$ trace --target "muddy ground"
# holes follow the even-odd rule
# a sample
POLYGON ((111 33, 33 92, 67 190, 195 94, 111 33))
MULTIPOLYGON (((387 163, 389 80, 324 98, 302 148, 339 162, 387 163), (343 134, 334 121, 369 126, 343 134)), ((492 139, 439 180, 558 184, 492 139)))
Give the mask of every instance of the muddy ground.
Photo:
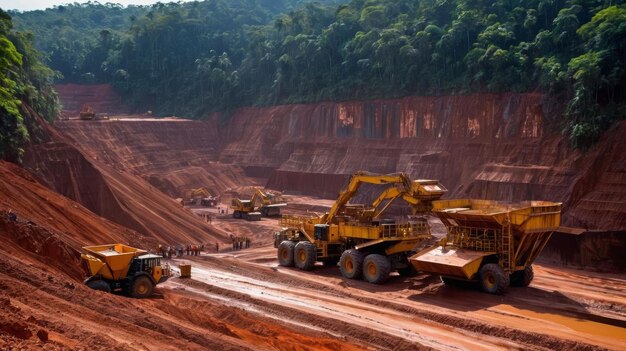
MULTIPOLYGON (((422 275, 410 278, 392 277, 388 283, 379 286, 360 281, 343 279, 337 267, 317 267, 312 273, 277 266, 271 234, 278 226, 277 220, 265 218, 259 222, 232 219, 231 214, 218 214, 216 208, 192 208, 193 212, 211 214, 211 227, 225 237, 233 233, 252 238, 252 248, 235 251, 222 241, 219 254, 212 247, 199 256, 167 260, 175 271, 180 263, 192 263, 192 279, 173 278, 158 287, 154 298, 139 300, 93 291, 83 285, 75 250, 62 231, 47 230, 46 217, 19 218, 17 223, 2 219, 0 229, 3 239, 0 257, 0 349, 15 350, 45 349, 50 350, 203 350, 406 350, 427 349, 450 350, 493 350, 497 349, 576 350, 624 349, 626 345, 626 278, 622 275, 597 273, 535 264, 535 281, 527 288, 512 288, 503 296, 488 295, 473 287, 451 287, 443 285, 437 277, 422 275)), ((329 205, 329 200, 287 196, 292 214, 318 211, 329 205)), ((40 198, 54 200, 51 195, 41 194, 40 198)), ((96 220, 88 217, 79 221, 92 222, 96 220)))

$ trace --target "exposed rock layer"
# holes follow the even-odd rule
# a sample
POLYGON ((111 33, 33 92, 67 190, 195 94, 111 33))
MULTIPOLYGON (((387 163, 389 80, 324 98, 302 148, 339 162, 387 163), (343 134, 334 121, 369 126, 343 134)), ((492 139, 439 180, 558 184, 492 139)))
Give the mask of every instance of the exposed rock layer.
POLYGON ((568 139, 546 126, 554 123, 546 114, 541 94, 476 94, 463 96, 419 97, 361 102, 327 103, 237 109, 224 124, 215 116, 204 122, 191 121, 79 122, 58 123, 59 129, 105 162, 140 176, 172 197, 178 197, 185 189, 206 186, 220 192, 237 186, 246 176, 266 178, 268 187, 285 191, 334 198, 347 177, 356 170, 386 173, 404 171, 414 178, 438 178, 449 190, 447 197, 471 197, 501 200, 547 200, 564 202, 564 224, 609 230, 623 230, 626 226, 626 147, 622 141, 626 135, 626 123, 619 123, 592 149, 584 154, 569 148, 568 139))

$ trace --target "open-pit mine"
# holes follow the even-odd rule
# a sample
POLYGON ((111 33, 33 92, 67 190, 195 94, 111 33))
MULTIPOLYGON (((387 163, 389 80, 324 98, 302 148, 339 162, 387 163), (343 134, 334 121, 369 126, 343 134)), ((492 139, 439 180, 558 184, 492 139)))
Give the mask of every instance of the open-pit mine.
POLYGON ((626 342, 626 122, 619 122, 585 153, 571 149, 546 108, 541 94, 485 94, 241 108, 226 116, 215 114, 202 121, 130 113, 108 85, 57 85, 67 116, 51 125, 43 123, 24 154, 22 167, 0 161, 0 349, 15 350, 478 350, 625 350, 626 342), (139 286, 123 285, 126 276, 155 281, 148 293, 139 286), (91 252, 91 273, 107 284, 84 284, 87 253, 91 252), (80 120, 80 106, 93 105, 95 119, 80 120), (458 266, 440 266, 456 249, 458 266), (104 275, 99 259, 114 268, 104 275), (153 271, 157 262, 169 271, 153 271))

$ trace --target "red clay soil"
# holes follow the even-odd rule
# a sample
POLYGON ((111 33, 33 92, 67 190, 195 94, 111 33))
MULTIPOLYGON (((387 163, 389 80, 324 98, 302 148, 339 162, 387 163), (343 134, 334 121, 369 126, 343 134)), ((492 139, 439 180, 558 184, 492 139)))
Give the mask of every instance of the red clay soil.
MULTIPOLYGON (((154 241, 92 214, 87 209, 39 184, 27 172, 12 164, 0 162, 0 255, 0 349, 95 350, 134 350, 138 349, 195 350, 418 350, 427 349, 450 350, 466 349, 479 350, 528 349, 539 350, 622 350, 626 344, 626 281, 623 276, 536 266, 536 280, 527 288, 510 289, 504 296, 487 295, 471 287, 451 287, 442 285, 437 277, 419 276, 410 279, 393 275, 388 284, 377 286, 361 281, 342 279, 338 267, 317 267, 311 273, 277 266, 274 248, 268 245, 271 238, 265 229, 278 226, 275 219, 267 219, 254 223, 234 219, 228 215, 218 216, 212 225, 225 232, 248 233, 254 237, 253 248, 231 252, 222 245, 222 252, 168 261, 176 268, 178 263, 192 263, 192 279, 173 278, 157 287, 155 298, 140 300, 94 291, 83 285, 78 256, 80 246, 97 242, 124 241, 140 247, 150 247, 154 241), (8 210, 18 215, 16 221, 8 220, 8 210)), ((326 207, 329 202, 308 199, 312 206, 326 207)))
POLYGON ((25 152, 23 164, 37 180, 59 193, 80 203, 95 213, 123 226, 130 228, 163 244, 194 243, 201 243, 227 240, 224 235, 215 231, 196 215, 185 209, 171 197, 158 190, 144 179, 117 167, 113 167, 94 152, 81 147, 56 131, 56 129, 46 125, 41 138, 42 142, 30 145, 25 152))
POLYGON ((75 84, 57 84, 54 87, 58 94, 59 98, 62 103, 63 109, 62 114, 67 117, 73 117, 78 116, 84 105, 88 105, 92 107, 94 111, 97 115, 110 114, 126 114, 130 112, 130 109, 122 103, 122 99, 109 84, 95 84, 91 85, 75 84))
MULTIPOLYGON (((158 288, 155 299, 139 300, 94 291, 81 284, 84 274, 80 267, 79 252, 82 245, 106 242, 125 242, 140 247, 154 247, 155 241, 95 215, 79 204, 55 193, 38 183, 25 170, 0 160, 0 236, 2 243, 0 247, 0 350, 32 349, 63 350, 125 350, 144 349, 191 350, 221 349, 226 350, 359 350, 367 348, 367 344, 358 342, 348 343, 320 330, 301 329, 241 308, 233 308, 218 301, 208 300, 178 288, 158 288), (16 222, 8 218, 9 211, 17 215, 16 222)), ((173 278, 171 284, 175 285, 179 278, 173 278)))

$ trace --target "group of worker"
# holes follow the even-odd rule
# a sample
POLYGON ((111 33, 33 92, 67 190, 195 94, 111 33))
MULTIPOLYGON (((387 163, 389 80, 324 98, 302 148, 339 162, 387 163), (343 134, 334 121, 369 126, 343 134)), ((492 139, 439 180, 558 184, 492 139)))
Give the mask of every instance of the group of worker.
POLYGON ((185 251, 188 256, 199 256, 201 251, 204 251, 205 246, 204 244, 198 245, 193 245, 189 244, 185 246, 179 244, 175 246, 171 245, 165 246, 160 244, 158 249, 162 256, 163 257, 169 259, 174 255, 177 257, 183 257, 185 251))
POLYGON ((240 250, 244 248, 249 248, 251 245, 251 239, 247 237, 235 236, 231 235, 232 247, 233 250, 240 250))

